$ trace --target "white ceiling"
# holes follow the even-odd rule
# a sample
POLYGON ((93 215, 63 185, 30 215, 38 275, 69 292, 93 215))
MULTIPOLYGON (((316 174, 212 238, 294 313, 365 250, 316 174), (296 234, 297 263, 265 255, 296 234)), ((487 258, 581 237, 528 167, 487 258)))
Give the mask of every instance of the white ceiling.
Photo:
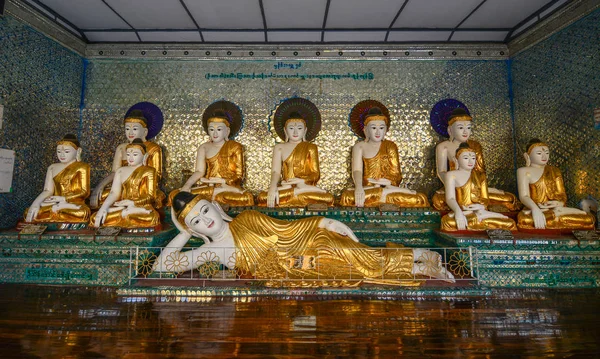
POLYGON ((412 43, 437 42, 506 42, 573 0, 21 0, 89 43, 129 42, 174 43, 310 43, 412 43))

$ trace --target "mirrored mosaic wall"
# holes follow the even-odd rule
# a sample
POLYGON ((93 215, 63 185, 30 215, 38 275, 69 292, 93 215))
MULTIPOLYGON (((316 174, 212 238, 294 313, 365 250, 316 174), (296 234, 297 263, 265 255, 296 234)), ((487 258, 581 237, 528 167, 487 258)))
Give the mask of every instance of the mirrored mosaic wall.
POLYGON ((524 166, 523 148, 531 137, 535 137, 547 142, 551 148, 550 164, 557 166, 562 171, 570 202, 573 205, 589 194, 600 199, 600 129, 594 129, 593 109, 600 108, 600 10, 597 10, 569 27, 513 58, 512 67, 516 124, 515 129, 518 146, 518 166, 524 166))
MULTIPOLYGON (((82 58, 36 31, 8 16, 0 17, 0 104, 4 105, 3 125, 0 131, 0 148, 15 150, 16 154, 13 181, 13 193, 0 193, 0 228, 13 227, 26 208, 43 189, 47 166, 56 161, 55 149, 57 140, 61 139, 65 133, 78 133, 79 125, 79 110, 82 76, 82 58)), ((86 153, 84 157, 88 160, 90 154, 86 153)))
POLYGON ((140 101, 149 101, 159 105, 165 116, 165 125, 155 141, 163 147, 166 157, 166 178, 163 184, 168 191, 183 185, 182 170, 193 170, 197 146, 208 140, 201 126, 202 112, 212 102, 223 99, 236 103, 244 113, 244 127, 236 139, 245 146, 246 172, 245 187, 255 194, 269 186, 272 148, 278 139, 269 127, 270 116, 281 100, 296 96, 310 99, 320 110, 323 123, 322 129, 315 142, 319 146, 321 166, 320 186, 336 195, 350 185, 350 148, 358 139, 348 127, 348 116, 353 106, 361 100, 372 99, 380 101, 390 110, 392 123, 387 137, 398 144, 404 178, 403 183, 410 188, 431 194, 442 185, 435 176, 434 146, 442 140, 429 125, 429 113, 434 103, 445 98, 455 98, 467 104, 475 119, 474 137, 483 143, 491 185, 514 192, 515 188, 512 129, 507 79, 507 64, 503 61, 321 61, 304 60, 259 61, 107 60, 91 60, 87 71, 82 136, 84 147, 92 149, 91 164, 94 171, 91 182, 96 183, 110 171, 111 159, 118 144, 124 141, 123 116, 130 106, 140 101), (254 74, 254 78, 236 78, 254 74), (340 75, 339 79, 327 78, 340 75))

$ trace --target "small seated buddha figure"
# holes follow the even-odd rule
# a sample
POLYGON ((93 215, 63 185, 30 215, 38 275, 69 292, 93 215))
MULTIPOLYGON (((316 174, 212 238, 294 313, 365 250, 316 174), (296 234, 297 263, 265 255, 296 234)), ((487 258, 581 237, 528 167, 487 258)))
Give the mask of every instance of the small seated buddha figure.
POLYGON ((379 107, 371 107, 363 117, 350 115, 351 121, 358 121, 362 122, 359 126, 353 125, 353 129, 358 136, 364 138, 364 141, 357 142, 352 149, 352 179, 356 188, 344 190, 340 200, 340 206, 375 207, 387 203, 396 205, 400 207, 428 207, 429 203, 425 194, 399 187, 402 177, 397 146, 394 142, 384 139, 389 126, 389 118, 385 116, 379 107), (364 132, 357 130, 357 128, 364 128, 364 132))
POLYGON ((80 162, 80 158, 82 150, 78 141, 74 135, 69 134, 57 143, 56 152, 60 162, 49 166, 46 175, 44 189, 37 197, 32 204, 26 211, 24 217, 27 222, 41 223, 45 222, 78 223, 84 223, 88 221, 90 216, 90 209, 85 203, 85 199, 90 195, 90 168, 88 164, 80 162))
POLYGON ((203 125, 209 137, 209 141, 199 146, 196 158, 195 171, 181 188, 173 191, 169 194, 169 204, 180 191, 190 192, 196 195, 200 195, 210 201, 215 201, 232 206, 254 206, 254 199, 252 194, 241 189, 244 172, 243 148, 241 144, 232 139, 241 127, 241 113, 217 110, 209 114, 205 111, 203 118, 203 125), (199 181, 199 186, 191 187, 199 181))
MULTIPOLYGON (((154 168, 157 176, 156 179, 158 185, 162 176, 163 160, 162 150, 160 146, 148 140, 148 138, 153 138, 159 132, 162 125, 162 115, 159 108, 152 104, 160 114, 159 118, 155 115, 147 113, 140 109, 132 109, 138 106, 134 105, 127 113, 124 120, 125 134, 129 142, 118 145, 113 160, 112 169, 111 173, 100 182, 94 189, 90 198, 90 207, 97 208, 103 203, 110 192, 112 182, 117 170, 122 167, 128 165, 128 161, 126 158, 126 149, 128 144, 132 143, 136 138, 142 140, 147 151, 147 165, 154 168), (153 117, 155 122, 161 122, 159 124, 151 122, 153 117), (151 128, 153 133, 148 133, 151 128)), ((158 209, 163 206, 165 195, 161 190, 157 188, 154 199, 153 206, 158 209)))
POLYGON ((110 193, 98 211, 92 215, 90 222, 95 227, 101 226, 130 228, 143 228, 154 227, 160 224, 159 213, 153 208, 157 186, 157 176, 156 171, 153 167, 143 164, 147 158, 146 147, 141 139, 136 138, 125 148, 128 166, 121 167, 116 171, 113 179, 110 193))
POLYGON ((455 154, 458 169, 445 172, 444 177, 446 202, 452 211, 444 216, 441 221, 441 230, 446 231, 481 231, 489 229, 504 229, 514 231, 518 230, 514 220, 500 213, 488 211, 487 206, 489 202, 487 183, 484 175, 480 172, 474 170, 477 162, 477 153, 466 143, 461 143, 455 154))
MULTIPOLYGON (((439 143, 436 147, 436 170, 439 178, 444 184, 445 172, 456 169, 454 155, 461 143, 467 143, 471 149, 476 153, 477 161, 473 171, 481 173, 485 177, 486 173, 482 147, 479 142, 470 139, 471 134, 472 118, 463 108, 455 108, 447 118, 447 132, 449 139, 439 143)), ((517 211, 520 207, 516 197, 514 194, 493 188, 488 188, 489 204, 502 206, 508 211, 517 211)), ((433 207, 439 211, 448 210, 449 206, 445 202, 445 194, 442 188, 436 192, 433 197, 433 207)))
POLYGON ((518 229, 544 229, 567 230, 594 230, 595 220, 593 216, 579 209, 566 207, 567 197, 561 173, 557 167, 547 165, 550 153, 548 145, 537 139, 533 139, 528 143, 525 154, 526 166, 517 169, 517 179, 520 201, 526 206, 518 215, 518 229))
POLYGON ((320 128, 320 119, 316 120, 312 115, 306 120, 300 112, 295 111, 282 116, 274 115, 274 122, 277 132, 285 142, 276 144, 273 151, 271 177, 269 189, 260 193, 257 200, 259 206, 276 207, 303 207, 313 204, 324 204, 331 208, 334 204, 334 196, 316 185, 320 177, 319 159, 317 146, 309 141, 316 137, 320 128))

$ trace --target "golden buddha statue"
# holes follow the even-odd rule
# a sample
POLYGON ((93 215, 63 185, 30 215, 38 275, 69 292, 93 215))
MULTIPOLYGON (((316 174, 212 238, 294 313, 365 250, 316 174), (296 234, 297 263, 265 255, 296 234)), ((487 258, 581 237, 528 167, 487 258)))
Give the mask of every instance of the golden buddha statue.
POLYGON ((505 229, 513 231, 517 230, 516 224, 511 218, 496 212, 487 211, 487 206, 489 202, 487 183, 484 175, 480 172, 474 170, 477 163, 477 153, 466 143, 461 143, 455 154, 458 169, 449 171, 444 174, 445 194, 445 201, 452 211, 444 216, 441 221, 441 230, 446 231, 481 231, 489 229, 505 229))
MULTIPOLYGON (((439 143, 436 147, 436 166, 437 174, 441 181, 444 182, 445 173, 456 169, 455 157, 454 155, 461 143, 467 143, 471 149, 476 153, 477 161, 473 171, 480 173, 480 176, 486 176, 486 172, 482 147, 477 141, 470 139, 471 134, 472 118, 463 108, 455 108, 447 118, 447 132, 449 139, 439 143)), ((519 210, 520 206, 514 194, 493 188, 488 188, 489 201, 489 205, 505 207, 506 211, 515 211, 519 210)), ((433 197, 433 207, 440 211, 450 209, 445 202, 445 194, 443 189, 437 191, 433 197)))
MULTIPOLYGON (((119 144, 113 157, 112 172, 99 183, 94 189, 90 198, 90 207, 96 208, 103 203, 110 192, 111 188, 111 183, 117 170, 123 166, 127 166, 126 151, 126 147, 136 138, 142 140, 147 151, 147 165, 155 169, 157 178, 156 179, 158 186, 162 177, 163 165, 163 159, 162 150, 160 146, 148 140, 157 135, 162 127, 162 113, 158 107, 147 102, 142 102, 133 106, 127 113, 124 120, 125 133, 128 141, 128 143, 119 144)), ((162 207, 166 196, 159 188, 156 189, 153 206, 158 209, 162 207)))
POLYGON ((275 112, 273 119, 274 128, 281 139, 286 142, 276 144, 273 151, 271 177, 269 189, 260 193, 257 200, 259 206, 276 207, 304 207, 311 204, 324 204, 330 207, 334 205, 334 196, 322 189, 316 186, 320 176, 318 149, 316 145, 310 142, 317 136, 321 126, 320 115, 316 106, 307 100, 299 98, 293 98, 282 103, 275 112))
POLYGON ((232 206, 254 206, 254 199, 252 194, 242 190, 241 185, 244 174, 243 146, 233 139, 240 129, 242 124, 242 113, 235 104, 225 101, 219 101, 209 106, 205 111, 203 117, 203 126, 209 137, 209 142, 204 143, 198 148, 196 158, 195 171, 182 187, 169 193, 169 205, 177 193, 184 191, 201 195, 208 200, 212 200, 232 206), (192 188, 199 180, 201 185, 192 188))
POLYGON ((266 285, 280 285, 315 286, 356 285, 362 283, 369 283, 393 285, 418 285, 423 282, 414 281, 415 276, 423 275, 454 282, 453 276, 443 267, 440 254, 425 249, 401 248, 391 243, 387 245, 394 250, 383 250, 379 248, 372 248, 360 243, 350 228, 338 221, 322 217, 311 217, 293 221, 278 220, 256 211, 244 211, 234 219, 226 215, 216 204, 186 192, 181 192, 174 199, 171 213, 173 222, 180 232, 161 252, 154 265, 154 271, 181 273, 196 268, 203 258, 208 258, 239 273, 247 273, 258 279, 270 280, 266 285), (192 236, 203 238, 205 244, 193 250, 182 251, 192 236), (422 262, 425 258, 431 258, 429 267, 422 262))
POLYGON ((593 216, 579 209, 566 207, 567 197, 561 173, 557 167, 547 165, 549 158, 549 146, 538 139, 533 139, 528 143, 524 156, 526 160, 526 166, 517 169, 517 179, 520 199, 526 208, 518 214, 518 229, 546 229, 569 230, 595 230, 595 220, 593 216))
POLYGON ((402 207, 428 207, 429 203, 425 194, 399 187, 402 177, 397 145, 393 142, 384 139, 389 126, 389 114, 382 104, 376 102, 377 106, 365 106, 363 102, 375 103, 373 100, 367 100, 360 103, 355 106, 350 116, 353 132, 365 140, 355 144, 352 149, 352 178, 356 188, 344 190, 340 200, 340 206, 375 207, 385 203, 393 204, 402 207))
POLYGON ((160 224, 159 214, 153 207, 156 196, 158 177, 154 168, 143 164, 147 158, 146 147, 141 139, 136 138, 125 148, 128 165, 117 170, 113 179, 110 193, 98 211, 91 216, 90 223, 96 227, 105 226, 129 228, 142 228, 155 227, 160 224))
POLYGON ((85 199, 90 195, 90 168, 88 164, 80 162, 80 158, 82 150, 78 141, 74 135, 69 134, 57 143, 56 152, 60 162, 50 165, 46 175, 44 189, 25 212, 24 218, 28 222, 38 223, 49 222, 74 223, 84 223, 88 221, 90 216, 90 209, 85 203, 85 199))

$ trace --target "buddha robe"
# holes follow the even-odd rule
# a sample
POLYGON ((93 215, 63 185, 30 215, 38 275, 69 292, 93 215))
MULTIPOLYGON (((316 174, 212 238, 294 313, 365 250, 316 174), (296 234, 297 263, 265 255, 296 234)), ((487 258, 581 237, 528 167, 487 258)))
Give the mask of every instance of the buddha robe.
MULTIPOLYGON (((54 187, 54 191, 53 196, 63 196, 68 203, 78 205, 79 209, 62 209, 53 213, 51 204, 47 206, 41 205, 39 210, 37 216, 33 221, 34 223, 45 222, 79 223, 88 221, 90 216, 90 209, 85 203, 85 199, 89 197, 90 193, 90 168, 87 163, 77 162, 73 162, 53 177, 54 187)), ((26 219, 28 210, 24 212, 26 219)))
MULTIPOLYGON (((282 179, 285 181, 294 178, 303 179, 307 185, 315 186, 320 177, 318 150, 317 146, 308 142, 299 142, 296 146, 287 159, 285 159, 282 165, 282 179)), ((294 195, 294 187, 285 189, 279 191, 279 207, 304 207, 310 204, 323 203, 331 207, 334 203, 334 198, 332 194, 321 192, 310 192, 294 195)), ((259 206, 266 206, 267 202, 268 192, 264 191, 259 194, 257 200, 259 206)))
MULTIPOLYGON (((228 225, 232 233, 236 249, 236 269, 242 273, 249 273, 258 278, 272 280, 277 285, 277 279, 304 279, 295 283, 299 286, 311 286, 306 280, 317 280, 321 278, 333 278, 337 281, 348 281, 394 285, 420 285, 413 280, 412 270, 414 262, 412 249, 399 247, 389 244, 395 250, 383 250, 379 248, 372 248, 356 242, 349 238, 318 227, 323 217, 312 217, 289 222, 272 218, 256 211, 243 211, 228 225)), ((321 280, 318 285, 330 285, 321 280)))
MULTIPOLYGON (((520 207, 517 197, 513 194, 508 192, 502 193, 488 193, 490 205, 499 205, 504 207, 509 211, 517 211, 520 207)), ((476 154, 476 164, 472 172, 478 172, 481 174, 486 175, 485 163, 484 162, 482 146, 479 142, 472 140, 467 140, 467 143, 471 149, 473 149, 476 154)), ((445 192, 443 188, 435 192, 432 199, 433 207, 440 211, 445 211, 450 210, 445 201, 445 192)), ((450 156, 448 156, 448 171, 456 170, 456 165, 454 161, 450 160, 450 156)))
MULTIPOLYGON (((473 204, 482 204, 487 208, 489 202, 487 184, 484 176, 479 172, 473 170, 470 177, 464 185, 456 188, 456 200, 459 206, 463 208, 473 204)), ((472 211, 463 211, 467 220, 467 230, 472 231, 481 231, 489 229, 505 229, 513 231, 517 230, 515 222, 511 219, 507 217, 497 218, 488 218, 481 220, 477 217, 476 213, 472 211)), ((443 217, 441 221, 441 229, 444 231, 458 231, 453 211, 443 217)))
MULTIPOLYGON (((392 186, 399 186, 402 179, 397 146, 393 141, 385 140, 381 142, 379 152, 372 158, 363 158, 363 186, 373 186, 368 182, 368 178, 380 179, 384 178, 390 180, 392 186)), ((421 193, 412 194, 399 192, 388 194, 386 198, 382 198, 383 187, 378 186, 374 188, 365 189, 365 207, 375 207, 385 203, 389 203, 397 205, 401 207, 426 207, 430 205, 425 194, 421 193)), ((353 189, 343 191, 340 201, 340 206, 355 206, 355 197, 353 189)))
MULTIPOLYGON (((132 200, 137 207, 142 207, 150 212, 148 213, 139 213, 131 214, 123 218, 122 213, 123 209, 112 210, 116 207, 110 207, 103 226, 108 226, 128 228, 141 228, 154 227, 160 224, 160 218, 158 213, 153 206, 155 202, 157 186, 157 179, 156 170, 149 166, 140 166, 134 170, 130 176, 121 184, 121 197, 116 201, 125 200, 132 200)), ((94 225, 97 212, 92 215, 90 221, 90 225, 94 225)))
MULTIPOLYGON (((534 183, 529 184, 530 198, 537 204, 549 201, 559 201, 564 203, 568 202, 562 176, 559 169, 557 167, 546 165, 542 175, 539 180, 534 183)), ((593 230, 595 221, 594 217, 582 211, 572 208, 568 208, 568 213, 561 214, 561 208, 555 209, 541 209, 546 219, 546 229, 564 229, 593 230)), ((517 215, 519 229, 535 229, 533 218, 530 210, 524 209, 517 215)))
MULTIPOLYGON (((243 148, 241 144, 232 140, 225 142, 217 154, 210 158, 205 158, 205 178, 216 177, 224 179, 227 185, 240 189, 244 171, 243 154, 243 148)), ((215 196, 214 200, 219 202, 228 204, 231 206, 254 206, 254 199, 251 193, 245 192, 241 193, 231 192, 220 192, 215 196)), ((211 202, 213 198, 214 189, 220 187, 220 185, 211 186, 204 184, 200 187, 192 188, 191 193, 201 195, 211 202)), ((172 191, 169 195, 169 206, 173 199, 181 190, 177 189, 172 191)))

